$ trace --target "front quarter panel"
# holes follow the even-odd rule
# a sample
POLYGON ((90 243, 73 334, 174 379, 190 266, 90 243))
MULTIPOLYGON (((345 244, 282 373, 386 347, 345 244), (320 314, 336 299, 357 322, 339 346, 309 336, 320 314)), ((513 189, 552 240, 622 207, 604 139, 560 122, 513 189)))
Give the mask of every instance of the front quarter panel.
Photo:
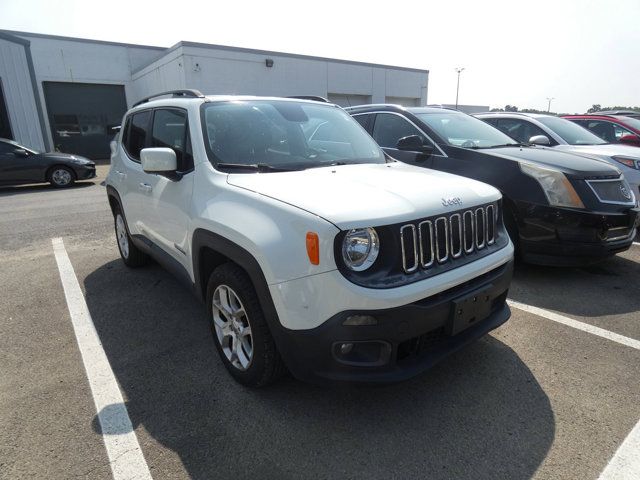
POLYGON ((259 264, 268 284, 272 284, 335 270, 336 265, 333 253, 333 244, 335 236, 339 231, 337 227, 318 216, 293 206, 251 191, 229 185, 226 180, 227 174, 215 171, 209 163, 201 163, 197 168, 194 190, 194 221, 192 231, 199 229, 210 231, 231 241, 251 254, 259 264), (320 265, 311 265, 306 248, 306 232, 314 232, 318 234, 320 247, 320 265))

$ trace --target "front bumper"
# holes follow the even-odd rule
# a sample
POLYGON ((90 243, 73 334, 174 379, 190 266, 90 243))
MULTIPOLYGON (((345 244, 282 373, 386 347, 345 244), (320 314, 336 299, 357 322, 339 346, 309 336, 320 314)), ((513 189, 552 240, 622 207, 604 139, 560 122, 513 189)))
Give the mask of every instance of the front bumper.
POLYGON ((79 166, 73 166, 76 174, 77 180, 86 180, 91 179, 96 177, 96 169, 95 165, 91 166, 91 165, 83 165, 79 166))
POLYGON ((537 264, 567 266, 589 264, 628 249, 634 240, 640 219, 640 208, 628 208, 622 212, 604 212, 582 211, 516 202, 516 215, 518 223, 520 255, 524 261, 537 264))
POLYGON ((401 306, 378 310, 356 310, 342 311, 317 327, 309 330, 280 330, 278 337, 279 350, 286 364, 294 376, 302 380, 318 382, 339 381, 373 383, 384 383, 404 380, 424 371, 446 356, 479 338, 508 320, 510 314, 506 299, 513 271, 513 261, 511 260, 478 277, 432 296, 401 306), (377 320, 377 325, 344 326, 343 322, 349 317, 356 315, 374 316, 377 320), (344 343, 355 345, 353 352, 360 348, 365 353, 364 357, 352 354, 346 357, 341 355, 340 348, 344 343), (455 314, 461 314, 466 308, 464 325, 455 322, 455 314), (368 358, 366 349, 375 351, 368 358), (484 306, 471 305, 476 300, 484 306), (380 352, 380 357, 376 359, 376 347, 380 352))

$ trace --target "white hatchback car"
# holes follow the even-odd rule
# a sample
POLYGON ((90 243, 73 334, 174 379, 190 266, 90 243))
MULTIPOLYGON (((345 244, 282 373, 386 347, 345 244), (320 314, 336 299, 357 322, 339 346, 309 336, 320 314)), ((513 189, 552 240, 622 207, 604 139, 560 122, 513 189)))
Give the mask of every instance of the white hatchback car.
POLYGON ((120 253, 127 266, 140 267, 150 255, 183 280, 207 305, 215 343, 227 370, 241 383, 261 387, 287 369, 300 379, 376 382, 400 380, 417 374, 451 352, 489 332, 510 318, 506 298, 512 274, 513 248, 502 222, 500 193, 491 186, 465 178, 409 166, 388 158, 355 120, 334 104, 296 99, 256 97, 205 96, 194 90, 170 92, 142 100, 126 113, 120 135, 112 145, 111 169, 106 182, 120 253))

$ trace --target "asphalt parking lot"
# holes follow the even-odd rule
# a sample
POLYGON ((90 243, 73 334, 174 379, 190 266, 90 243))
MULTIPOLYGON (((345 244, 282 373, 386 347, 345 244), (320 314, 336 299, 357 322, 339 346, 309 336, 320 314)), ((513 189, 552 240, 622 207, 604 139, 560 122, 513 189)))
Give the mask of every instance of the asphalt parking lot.
POLYGON ((477 343, 454 355, 420 377, 401 384, 374 388, 357 387, 321 388, 287 378, 264 390, 243 389, 228 376, 214 349, 203 306, 161 268, 155 265, 129 271, 119 259, 104 187, 99 184, 107 169, 99 166, 99 179, 64 190, 53 190, 47 186, 6 187, 0 193, 0 478, 113 478, 103 438, 123 432, 102 430, 74 331, 51 239, 62 238, 97 332, 116 379, 144 459, 153 478, 271 478, 588 479, 639 478, 633 465, 601 472, 629 449, 623 443, 640 419, 640 244, 600 265, 572 270, 518 265, 509 299, 541 310, 536 313, 513 307, 510 321, 477 343), (569 324, 550 318, 555 314, 578 323, 569 324))

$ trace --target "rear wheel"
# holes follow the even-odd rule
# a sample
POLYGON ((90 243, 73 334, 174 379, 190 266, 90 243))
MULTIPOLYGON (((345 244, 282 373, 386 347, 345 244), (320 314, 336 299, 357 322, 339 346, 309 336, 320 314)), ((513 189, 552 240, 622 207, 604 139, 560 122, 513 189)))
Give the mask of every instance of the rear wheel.
POLYGON ((147 263, 148 259, 147 255, 136 247, 131 240, 124 217, 119 208, 116 208, 114 215, 115 230, 118 247, 123 262, 129 267, 134 268, 142 266, 147 263))
POLYGON ((268 327, 256 293, 252 283, 244 271, 236 265, 229 263, 216 267, 209 280, 207 290, 207 301, 213 335, 217 350, 227 370, 241 384, 253 387, 261 387, 273 382, 286 371, 268 327))
POLYGON ((72 186, 76 179, 75 173, 69 168, 64 166, 54 166, 50 171, 48 175, 48 180, 54 187, 58 188, 62 188, 72 186))

